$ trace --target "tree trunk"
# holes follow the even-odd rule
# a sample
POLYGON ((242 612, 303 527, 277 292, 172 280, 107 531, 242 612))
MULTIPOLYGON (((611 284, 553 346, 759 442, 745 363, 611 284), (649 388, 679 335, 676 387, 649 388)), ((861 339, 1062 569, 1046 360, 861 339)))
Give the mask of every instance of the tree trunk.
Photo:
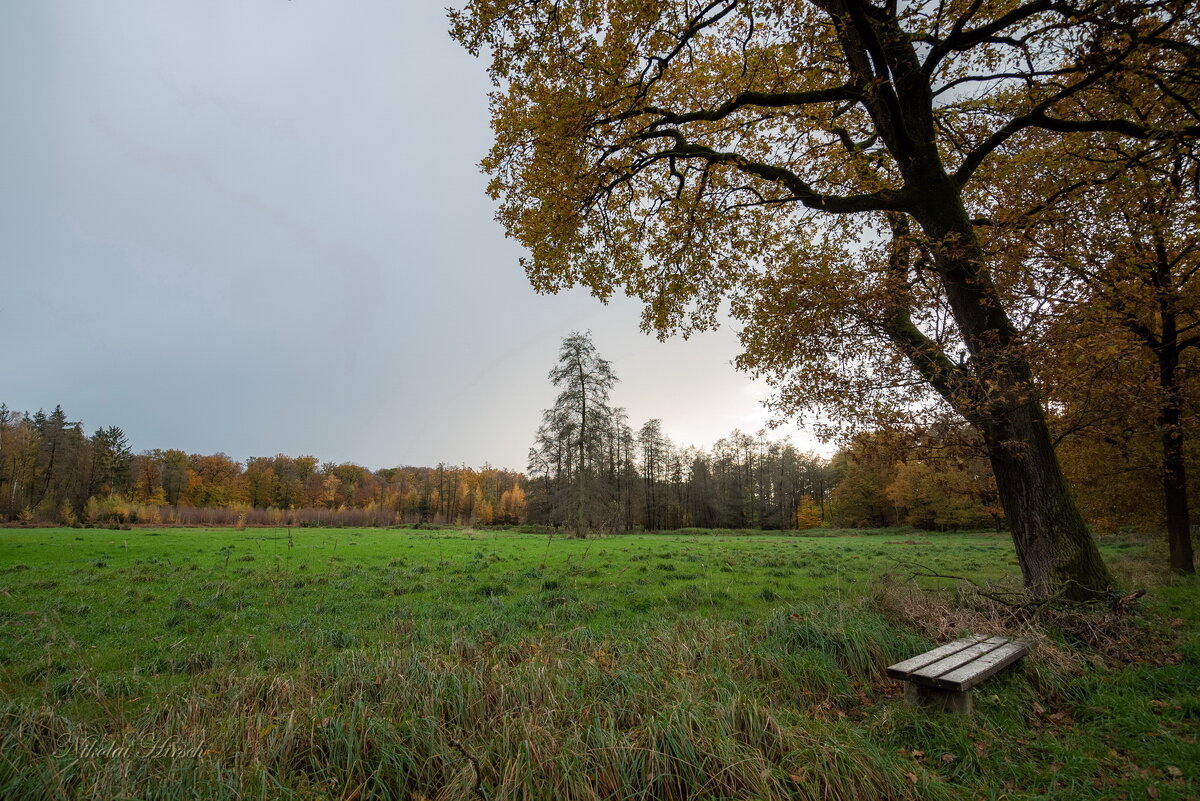
POLYGON ((1186 475, 1183 448, 1183 435, 1178 423, 1163 422, 1161 432, 1163 456, 1163 481, 1169 550, 1169 563, 1172 571, 1191 574, 1195 572, 1193 548, 1191 540, 1190 521, 1186 488, 1186 475))
POLYGON ((1080 514, 1062 474, 1040 406, 1034 402, 1012 409, 1010 419, 990 422, 982 427, 1002 506, 1009 522, 1026 588, 1037 597, 1046 597, 1059 591, 1067 598, 1083 600, 1096 597, 1113 584, 1112 579, 1080 514))
POLYGON ((1160 382, 1166 398, 1160 409, 1158 420, 1161 438, 1164 498, 1166 515, 1170 570, 1191 575, 1195 572, 1187 494, 1187 488, 1182 421, 1182 411, 1176 377, 1179 355, 1173 341, 1175 337, 1174 320, 1170 319, 1169 330, 1164 330, 1164 341, 1170 336, 1170 345, 1166 341, 1159 352, 1160 382))
POLYGON ((585 479, 585 451, 588 434, 587 423, 587 378, 584 372, 582 358, 577 361, 580 388, 580 425, 578 449, 579 453, 579 463, 575 537, 581 538, 585 536, 585 500, 586 494, 585 479))
POLYGON ((1073 598, 1097 597, 1113 583, 1062 476, 1027 360, 986 263, 973 223, 964 205, 961 184, 948 173, 939 150, 933 110, 933 88, 907 32, 902 29, 894 13, 868 17, 860 4, 843 0, 819 0, 835 22, 853 82, 865 92, 865 105, 884 145, 895 158, 912 199, 905 210, 921 227, 932 265, 913 265, 907 218, 900 214, 889 215, 894 240, 888 269, 894 285, 886 328, 891 339, 926 380, 984 437, 998 485, 1001 502, 1010 524, 1026 587, 1040 598, 1060 592, 1073 598), (930 268, 937 274, 970 359, 965 364, 950 358, 942 345, 922 332, 911 317, 913 271, 930 268))

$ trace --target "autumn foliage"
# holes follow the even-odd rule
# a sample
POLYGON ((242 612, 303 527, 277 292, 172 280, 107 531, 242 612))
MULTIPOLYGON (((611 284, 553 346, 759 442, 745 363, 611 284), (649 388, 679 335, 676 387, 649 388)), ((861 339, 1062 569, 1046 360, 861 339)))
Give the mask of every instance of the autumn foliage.
POLYGON ((130 523, 228 525, 241 521, 254 525, 520 524, 525 518, 524 476, 507 470, 451 466, 387 468, 373 471, 356 464, 321 463, 315 456, 252 457, 243 464, 223 454, 199 455, 173 449, 132 453, 120 428, 103 429, 90 437, 58 407, 50 414, 18 415, 3 407, 0 419, 0 519, 31 522, 122 524, 130 523))

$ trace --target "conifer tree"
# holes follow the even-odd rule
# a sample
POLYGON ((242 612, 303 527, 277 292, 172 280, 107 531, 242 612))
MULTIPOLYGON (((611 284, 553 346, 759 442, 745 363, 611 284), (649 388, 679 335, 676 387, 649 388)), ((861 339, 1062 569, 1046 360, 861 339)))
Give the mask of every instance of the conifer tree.
POLYGON ((599 356, 589 333, 574 332, 563 340, 557 365, 549 372, 550 381, 560 390, 553 407, 545 411, 535 447, 531 451, 529 468, 532 473, 553 474, 552 491, 560 508, 564 505, 564 489, 569 483, 573 504, 572 526, 577 536, 582 536, 589 526, 589 508, 593 506, 601 487, 592 483, 600 465, 598 461, 613 414, 609 401, 609 392, 618 380, 613 372, 610 362, 599 356))

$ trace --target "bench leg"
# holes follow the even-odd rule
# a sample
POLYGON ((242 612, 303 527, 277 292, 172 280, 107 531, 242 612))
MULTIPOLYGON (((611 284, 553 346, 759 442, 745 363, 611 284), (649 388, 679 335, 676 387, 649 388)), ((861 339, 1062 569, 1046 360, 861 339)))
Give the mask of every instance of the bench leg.
POLYGON ((922 707, 961 714, 970 714, 972 710, 972 700, 970 691, 962 692, 929 687, 912 682, 905 682, 905 701, 910 705, 922 707))

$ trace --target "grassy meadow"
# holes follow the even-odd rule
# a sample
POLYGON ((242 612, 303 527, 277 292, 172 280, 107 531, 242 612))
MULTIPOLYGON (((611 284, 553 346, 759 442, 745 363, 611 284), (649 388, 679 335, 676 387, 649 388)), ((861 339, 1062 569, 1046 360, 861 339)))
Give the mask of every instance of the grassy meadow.
POLYGON ((913 565, 1011 586, 1018 572, 1011 542, 1004 534, 825 531, 806 537, 688 531, 579 540, 520 532, 315 529, 9 529, 0 537, 0 798, 595 799, 871 799, 1194 798, 1200 790, 1200 582, 1160 575, 1165 559, 1156 546, 1130 537, 1102 542, 1102 551, 1128 585, 1150 590, 1127 614, 1050 613, 1021 620, 947 579, 909 579, 913 565), (947 716, 907 707, 882 668, 959 634, 983 630, 1034 637, 1036 652, 976 690, 974 716, 947 716))

